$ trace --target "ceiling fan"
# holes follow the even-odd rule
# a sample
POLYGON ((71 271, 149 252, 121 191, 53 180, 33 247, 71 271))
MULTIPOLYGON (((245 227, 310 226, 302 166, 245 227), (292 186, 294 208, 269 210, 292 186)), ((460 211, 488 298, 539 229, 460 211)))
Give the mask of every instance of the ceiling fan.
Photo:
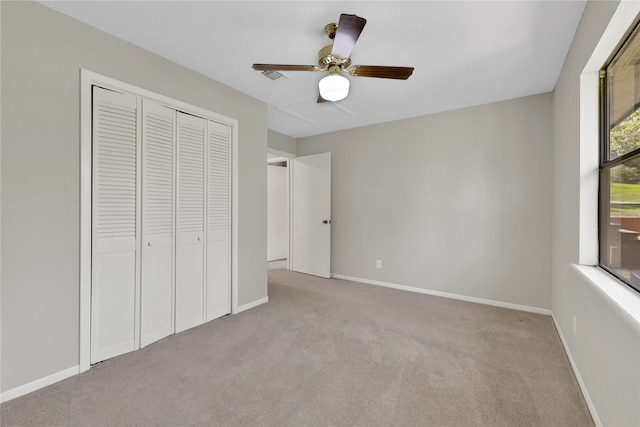
POLYGON ((350 82, 347 78, 341 75, 343 71, 353 76, 407 80, 415 69, 411 67, 385 66, 355 65, 351 66, 350 55, 366 23, 366 19, 353 15, 341 14, 338 24, 332 23, 325 26, 325 31, 334 44, 325 47, 320 50, 318 56, 318 65, 253 64, 253 69, 257 71, 328 71, 329 75, 320 80, 318 102, 343 100, 348 95, 350 82))

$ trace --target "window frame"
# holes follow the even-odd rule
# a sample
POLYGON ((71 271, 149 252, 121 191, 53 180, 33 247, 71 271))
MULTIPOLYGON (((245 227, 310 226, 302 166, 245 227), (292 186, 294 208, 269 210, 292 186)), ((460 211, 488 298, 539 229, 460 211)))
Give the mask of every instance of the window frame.
POLYGON ((640 293, 640 284, 634 284, 629 280, 619 274, 615 270, 603 263, 602 254, 603 245, 607 245, 604 239, 603 218, 610 218, 610 178, 606 175, 615 167, 623 164, 627 161, 634 158, 640 158, 640 147, 613 159, 609 159, 610 155, 610 125, 608 80, 607 69, 616 58, 621 53, 636 31, 640 34, 640 18, 636 18, 600 70, 599 75, 599 155, 598 186, 598 267, 610 274, 636 292, 640 293))

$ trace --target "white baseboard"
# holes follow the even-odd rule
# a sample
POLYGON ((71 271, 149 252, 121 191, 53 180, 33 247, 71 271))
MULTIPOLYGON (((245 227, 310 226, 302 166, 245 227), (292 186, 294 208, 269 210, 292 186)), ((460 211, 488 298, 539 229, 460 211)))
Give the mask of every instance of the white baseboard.
POLYGON ((27 394, 78 374, 80 373, 80 369, 78 365, 66 369, 31 382, 29 383, 4 392, 0 396, 0 402, 5 402, 27 394))
POLYGON ((561 329, 552 310, 509 303, 454 294, 401 285, 385 282, 336 274, 332 274, 333 278, 368 284, 419 293, 466 301, 535 313, 549 315, 552 317, 554 324, 566 353, 569 361, 596 427, 602 427, 602 423, 599 417, 594 404, 590 396, 571 353, 561 329))
MULTIPOLYGON (((0 402, 5 402, 14 399, 68 378, 80 373, 80 366, 77 365, 64 370, 39 379, 7 391, 0 394, 0 402)), ((269 301, 269 297, 265 297, 239 307, 234 313, 235 314, 242 312, 263 304, 269 301)))
POLYGON ((268 295, 267 297, 262 298, 249 303, 238 307, 236 311, 235 310, 233 314, 237 314, 250 309, 266 303, 269 301, 268 295))
MULTIPOLYGON (((0 402, 5 402, 27 394, 50 385, 78 374, 80 373, 80 366, 77 365, 58 372, 4 392, 0 394, 0 402)), ((234 314, 242 312, 263 304, 267 303, 269 300, 268 296, 238 307, 234 314)))
POLYGON ((419 288, 373 280, 347 276, 336 274, 332 274, 333 278, 357 282, 390 288, 419 293, 447 298, 488 305, 546 315, 552 315, 552 310, 541 308, 522 305, 474 297, 419 288))
POLYGON ((598 415, 594 404, 589 394, 585 384, 581 376, 565 338, 554 314, 552 312, 552 317, 554 324, 566 353, 581 390, 596 427, 603 427, 602 423, 598 415))

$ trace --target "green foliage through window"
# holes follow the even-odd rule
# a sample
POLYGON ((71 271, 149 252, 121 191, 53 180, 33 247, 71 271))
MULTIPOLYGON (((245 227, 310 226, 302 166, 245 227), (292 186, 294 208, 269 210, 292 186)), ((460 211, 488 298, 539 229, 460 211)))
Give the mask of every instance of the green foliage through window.
POLYGON ((640 109, 639 109, 616 125, 610 130, 610 159, 612 160, 620 156, 640 148, 640 109))

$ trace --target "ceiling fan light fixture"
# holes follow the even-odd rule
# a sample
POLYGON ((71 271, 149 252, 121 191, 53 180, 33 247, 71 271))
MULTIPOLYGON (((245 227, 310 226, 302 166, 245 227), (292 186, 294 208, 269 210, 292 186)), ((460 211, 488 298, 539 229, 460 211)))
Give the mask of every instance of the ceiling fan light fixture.
POLYGON ((319 80, 319 91, 322 98, 328 101, 338 101, 346 98, 349 92, 350 82, 346 77, 336 74, 331 74, 319 80))

